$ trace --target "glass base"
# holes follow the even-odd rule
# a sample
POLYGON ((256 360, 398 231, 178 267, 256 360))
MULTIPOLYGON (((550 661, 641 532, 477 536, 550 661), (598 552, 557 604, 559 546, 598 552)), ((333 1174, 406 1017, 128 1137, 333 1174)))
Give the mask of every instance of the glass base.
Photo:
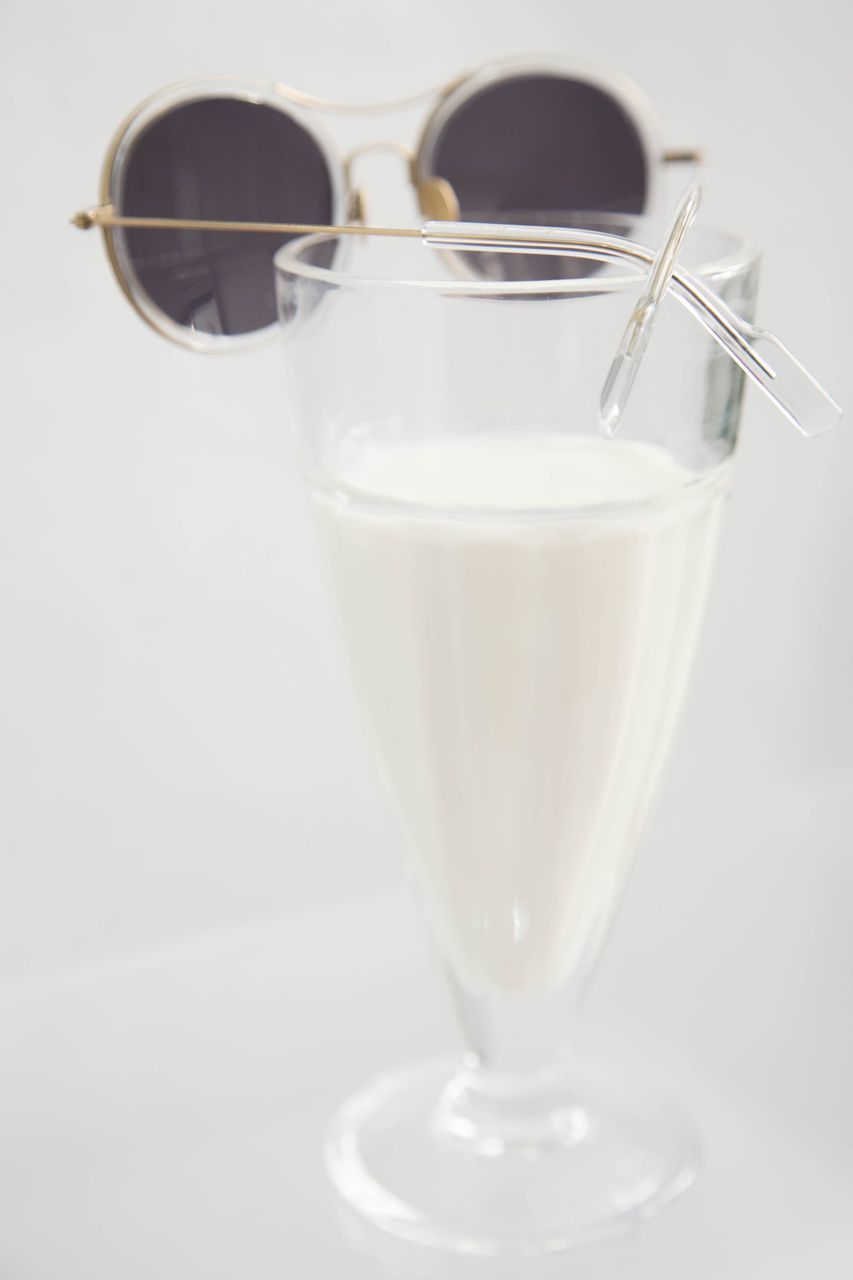
POLYGON ((326 1154, 331 1179, 347 1204, 378 1227, 422 1244, 476 1254, 547 1253, 595 1238, 618 1234, 657 1213, 692 1183, 698 1166, 698 1143, 690 1127, 674 1111, 646 1097, 627 1097, 623 1087, 603 1093, 599 1081, 587 1082, 567 1068, 520 1090, 472 1071, 455 1072, 444 1064, 406 1069, 381 1077, 342 1106, 329 1133, 326 1154))

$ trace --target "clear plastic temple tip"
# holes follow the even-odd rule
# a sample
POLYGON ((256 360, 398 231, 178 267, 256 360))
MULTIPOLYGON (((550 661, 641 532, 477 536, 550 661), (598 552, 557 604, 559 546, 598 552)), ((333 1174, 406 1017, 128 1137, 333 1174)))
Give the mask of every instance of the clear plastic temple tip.
POLYGON ((749 326, 750 346, 772 370, 772 377, 767 378, 759 374, 752 374, 754 379, 781 411, 804 436, 815 437, 837 425, 842 416, 841 406, 804 367, 777 337, 754 326, 749 326))
POLYGON ((625 407, 651 336, 658 307, 669 288, 683 239, 695 217, 701 202, 701 187, 695 182, 685 192, 666 231, 663 241, 652 265, 646 289, 633 310, 605 380, 600 399, 600 415, 602 428, 608 436, 614 435, 625 407))

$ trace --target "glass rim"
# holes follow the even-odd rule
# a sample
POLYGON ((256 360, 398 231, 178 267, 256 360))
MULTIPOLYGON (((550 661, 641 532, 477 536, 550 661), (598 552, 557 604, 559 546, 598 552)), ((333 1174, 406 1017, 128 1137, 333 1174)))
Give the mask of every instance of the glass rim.
MULTIPOLYGON (((275 274, 355 291, 404 291, 430 293, 447 296, 493 297, 547 295, 609 294, 635 290, 649 272, 639 267, 615 274, 511 280, 480 279, 460 273, 456 278, 435 279, 426 277, 373 275, 340 267, 326 267, 308 261, 304 255, 321 245, 346 238, 330 231, 293 238, 274 254, 275 274)), ((712 227, 702 227, 691 230, 690 241, 694 249, 705 239, 723 240, 725 250, 700 256, 700 262, 690 266, 691 273, 703 281, 725 281, 740 274, 759 262, 760 252, 753 242, 740 234, 712 227)), ((421 240, 420 248, 445 255, 471 253, 469 249, 456 250, 432 246, 421 240)), ((651 220, 641 215, 629 215, 637 226, 651 225, 651 220)), ((521 250, 515 250, 514 256, 525 256, 521 250)), ((622 236, 626 243, 638 243, 622 236)), ((418 239, 412 235, 409 244, 418 239)))

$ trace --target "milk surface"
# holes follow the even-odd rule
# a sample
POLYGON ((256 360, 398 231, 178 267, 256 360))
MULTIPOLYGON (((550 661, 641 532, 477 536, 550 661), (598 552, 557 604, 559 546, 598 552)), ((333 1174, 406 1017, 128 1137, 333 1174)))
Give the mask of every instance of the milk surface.
POLYGON ((704 603, 727 467, 698 480, 655 445, 533 433, 526 437, 460 438, 415 444, 370 445, 355 449, 335 491, 315 491, 356 685, 385 780, 406 832, 412 870, 437 941, 460 981, 473 992, 544 994, 592 963, 620 894, 674 727, 704 603))

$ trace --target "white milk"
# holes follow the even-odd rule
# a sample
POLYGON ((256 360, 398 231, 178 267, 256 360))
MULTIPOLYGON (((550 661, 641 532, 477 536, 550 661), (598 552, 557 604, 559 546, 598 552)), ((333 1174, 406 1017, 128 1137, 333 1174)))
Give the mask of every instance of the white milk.
POLYGON ((593 960, 622 887, 677 716, 705 597, 727 467, 699 482, 655 445, 534 434, 522 441, 516 437, 363 447, 335 494, 316 493, 355 678, 382 770, 406 831, 414 874, 436 938, 459 979, 472 991, 545 993, 593 960))

